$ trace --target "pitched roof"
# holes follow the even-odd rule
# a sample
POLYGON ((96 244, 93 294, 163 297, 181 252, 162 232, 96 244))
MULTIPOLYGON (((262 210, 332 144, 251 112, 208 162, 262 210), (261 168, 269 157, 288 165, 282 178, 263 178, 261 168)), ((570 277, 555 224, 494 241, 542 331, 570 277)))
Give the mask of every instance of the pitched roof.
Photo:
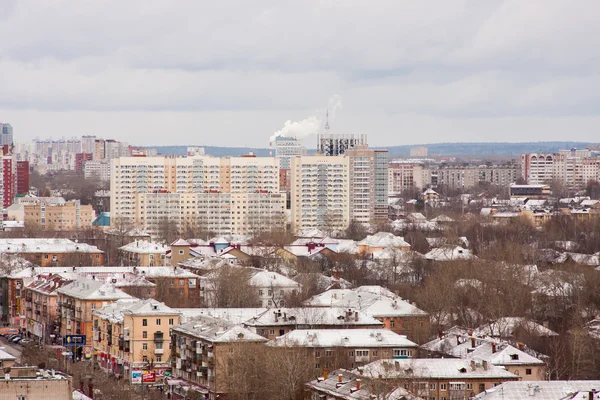
POLYGON ((338 308, 308 307, 298 307, 296 308, 286 308, 270 309, 245 321, 245 326, 255 326, 253 327, 280 325, 282 326, 294 324, 304 325, 335 326, 344 326, 357 325, 362 326, 366 325, 373 326, 383 326, 382 322, 362 312, 350 309, 338 308))
POLYGON ((387 232, 379 232, 373 235, 369 235, 364 239, 357 244, 360 246, 383 247, 410 247, 410 244, 405 241, 403 237, 397 236, 391 233, 387 232))
POLYGON ((72 297, 79 299, 90 300, 112 300, 133 298, 132 296, 118 289, 112 284, 90 279, 80 279, 57 289, 57 293, 72 297))
POLYGON ((170 244, 170 246, 190 246, 190 243, 189 243, 185 240, 181 238, 179 238, 179 239, 170 244))
MULTIPOLYGON (((507 399, 516 400, 528 400, 532 399, 539 400, 559 400, 572 397, 566 397, 583 391, 588 392, 592 390, 600 388, 600 380, 587 380, 585 381, 513 381, 505 382, 497 386, 479 394, 474 398, 480 400, 503 400, 507 399)), ((583 397, 584 399, 590 397, 583 397)))
POLYGON ((268 340, 240 325, 233 325, 227 321, 215 318, 204 316, 193 320, 183 325, 171 328, 174 332, 179 332, 215 343, 240 342, 265 342, 268 340))
POLYGON ((375 361, 362 367, 364 376, 376 378, 381 375, 383 379, 390 379, 406 377, 429 379, 487 379, 491 378, 508 379, 518 379, 518 376, 509 372, 503 368, 488 364, 486 366, 473 360, 445 358, 421 358, 417 359, 387 359, 375 361))
POLYGON ((85 243, 80 243, 74 242, 68 239, 28 238, 19 238, 17 239, 0 239, 0 253, 16 254, 23 253, 104 253, 100 250, 95 246, 92 246, 85 243))
POLYGON ((143 254, 166 254, 170 249, 169 247, 156 243, 144 240, 138 240, 120 247, 119 250, 128 252, 132 253, 143 254))
POLYGON ((446 246, 444 247, 436 248, 431 250, 425 254, 425 258, 430 260, 439 261, 466 260, 470 260, 476 258, 470 250, 463 248, 459 246, 446 246))
POLYGON ((289 332, 281 336, 270 342, 270 345, 281 347, 297 346, 308 347, 384 347, 415 348, 419 346, 405 337, 387 329, 374 328, 372 329, 297 329, 289 332))

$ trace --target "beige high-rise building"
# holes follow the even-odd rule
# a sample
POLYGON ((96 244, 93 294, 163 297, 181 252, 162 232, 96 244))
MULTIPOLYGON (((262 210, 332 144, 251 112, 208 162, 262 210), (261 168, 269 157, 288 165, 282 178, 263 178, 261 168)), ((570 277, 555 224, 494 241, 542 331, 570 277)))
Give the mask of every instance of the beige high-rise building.
POLYGON ((366 146, 356 146, 354 149, 346 151, 346 155, 349 159, 349 172, 350 220, 362 223, 369 223, 387 220, 388 212, 388 150, 376 150, 370 149, 366 146))
POLYGON ((276 158, 248 156, 219 158, 201 155, 187 157, 123 157, 113 160, 111 180, 111 208, 113 225, 121 219, 125 219, 150 232, 156 232, 160 221, 167 219, 181 229, 187 225, 220 234, 234 233, 245 234, 281 226, 285 218, 285 194, 279 192, 279 167, 276 158))
POLYGON ((350 219, 350 194, 349 190, 350 174, 350 165, 349 158, 344 156, 301 156, 291 159, 291 219, 292 231, 297 232, 315 228, 333 230, 343 230, 348 226, 350 219))

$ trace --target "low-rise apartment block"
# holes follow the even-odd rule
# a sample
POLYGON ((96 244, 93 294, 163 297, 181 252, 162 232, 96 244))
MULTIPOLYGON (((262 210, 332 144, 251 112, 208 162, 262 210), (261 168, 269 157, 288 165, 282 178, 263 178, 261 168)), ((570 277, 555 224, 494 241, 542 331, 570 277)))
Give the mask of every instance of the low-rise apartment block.
POLYGON ((174 378, 181 378, 198 387, 199 391, 205 393, 212 399, 224 394, 228 391, 229 384, 228 379, 228 373, 229 359, 236 356, 237 351, 243 349, 244 346, 265 343, 267 339, 239 325, 233 325, 226 321, 209 317, 203 317, 180 326, 176 326, 171 329, 172 373, 174 378))
POLYGON ((270 342, 269 346, 304 348, 308 350, 307 356, 313 359, 317 372, 324 368, 334 369, 339 368, 353 368, 367 364, 375 360, 393 358, 412 358, 416 356, 418 349, 418 345, 403 336, 386 329, 297 329, 277 338, 270 342))
POLYGON ((10 256, 17 256, 42 267, 59 266, 88 265, 98 266, 103 265, 103 258, 104 252, 93 246, 83 243, 79 243, 66 239, 24 238, 16 238, 14 239, 0 239, 0 254, 10 256))
POLYGON ((144 300, 132 299, 124 299, 106 305, 92 312, 93 328, 93 348, 96 354, 95 360, 102 368, 130 380, 132 371, 140 369, 148 369, 148 365, 152 365, 153 372, 158 376, 164 376, 164 371, 170 369, 171 346, 170 328, 180 325, 180 314, 164 304, 151 299, 144 300))
POLYGON ((163 266, 168 265, 167 257, 167 253, 170 252, 170 248, 166 246, 148 241, 135 241, 119 248, 119 250, 122 256, 121 259, 125 265, 136 266, 163 266))
POLYGON ((0 399, 31 400, 72 400, 73 396, 72 377, 55 371, 40 370, 36 367, 11 367, 10 372, 0 375, 0 399))
MULTIPOLYGON (((122 299, 132 299, 133 297, 118 289, 111 283, 102 282, 94 279, 79 279, 67 285, 65 285, 57 289, 58 299, 57 303, 60 324, 59 329, 60 334, 63 338, 67 335, 84 335, 87 340, 92 339, 93 327, 92 312, 102 307, 108 303, 122 299)), ((84 349, 78 348, 77 351, 81 351, 84 349)), ((88 344, 90 352, 92 348, 88 344)), ((77 354, 80 358, 83 354, 77 354)))
POLYGON ((37 201, 24 204, 24 221, 26 227, 39 227, 44 230, 69 231, 91 228, 93 219, 97 216, 91 205, 81 205, 79 200, 66 201, 60 198, 41 198, 37 201))
POLYGON ((426 358, 422 359, 384 359, 373 362, 353 371, 363 379, 390 381, 399 383, 412 393, 422 398, 440 400, 471 398, 504 382, 511 381, 518 381, 520 377, 500 367, 492 365, 486 361, 455 359, 439 359, 426 358))

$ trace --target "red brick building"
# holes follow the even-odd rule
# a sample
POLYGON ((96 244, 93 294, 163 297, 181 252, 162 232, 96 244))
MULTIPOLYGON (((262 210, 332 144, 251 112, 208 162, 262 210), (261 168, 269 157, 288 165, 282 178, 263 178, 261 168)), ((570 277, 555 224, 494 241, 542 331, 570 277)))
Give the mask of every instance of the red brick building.
POLYGON ((27 194, 29 191, 29 176, 30 172, 29 165, 29 161, 17 161, 16 166, 16 194, 19 195, 27 194))

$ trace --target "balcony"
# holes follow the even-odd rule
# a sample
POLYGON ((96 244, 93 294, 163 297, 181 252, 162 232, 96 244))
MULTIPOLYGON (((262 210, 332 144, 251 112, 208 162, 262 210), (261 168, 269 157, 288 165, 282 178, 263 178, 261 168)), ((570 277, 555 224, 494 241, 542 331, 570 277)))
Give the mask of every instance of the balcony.
POLYGON ((163 332, 155 332, 154 335, 154 342, 156 343, 160 343, 164 342, 164 336, 163 332))
POLYGON ((160 355, 164 354, 164 349, 160 348, 161 349, 156 348, 154 351, 155 356, 156 355, 160 355))

